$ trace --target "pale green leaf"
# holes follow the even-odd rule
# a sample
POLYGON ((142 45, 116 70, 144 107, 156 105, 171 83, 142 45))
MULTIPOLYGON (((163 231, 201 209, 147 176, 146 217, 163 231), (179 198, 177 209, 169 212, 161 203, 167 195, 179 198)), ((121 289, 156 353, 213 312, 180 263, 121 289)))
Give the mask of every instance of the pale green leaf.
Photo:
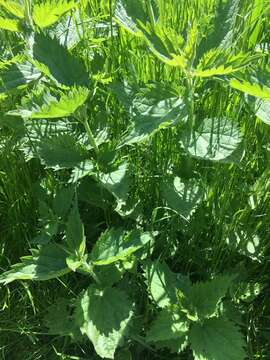
POLYGON ((142 232, 138 230, 134 230, 129 232, 125 231, 121 228, 111 228, 103 233, 95 244, 91 254, 91 259, 94 265, 104 265, 113 263, 120 260, 124 260, 132 254, 141 248, 146 244, 152 240, 152 234, 148 232, 142 232))
POLYGON ((137 26, 137 20, 141 19, 140 20, 144 23, 147 19, 145 12, 139 0, 136 3, 132 0, 117 0, 116 2, 115 17, 118 23, 122 26, 127 30, 133 34, 136 34, 137 36, 141 36, 140 30, 137 26))
POLYGON ((177 273, 173 273, 165 263, 153 262, 147 262, 144 266, 144 272, 146 279, 149 291, 152 297, 159 307, 164 308, 177 303, 178 302, 177 295, 177 291, 187 292, 187 290, 191 284, 188 278, 177 273))
POLYGON ((22 262, 18 264, 13 265, 12 269, 0 275, 0 283, 8 284, 9 283, 16 280, 35 280, 39 281, 53 279, 64 275, 70 272, 66 264, 66 259, 67 255, 60 247, 55 244, 49 244, 42 247, 38 250, 32 250, 32 256, 26 256, 21 258, 22 262))
POLYGON ((174 210, 184 218, 189 219, 192 214, 196 209, 199 204, 203 198, 203 189, 195 179, 191 179, 187 181, 182 181, 179 177, 175 177, 172 183, 165 183, 161 186, 163 198, 165 199, 167 206, 174 210))
POLYGON ((21 1, 0 0, 0 6, 1 6, 7 11, 13 15, 19 18, 23 19, 24 17, 24 7, 22 3, 19 2, 21 1))
POLYGON ((255 82, 251 82, 247 80, 243 79, 240 80, 236 79, 231 79, 229 85, 233 88, 241 91, 249 95, 257 97, 262 99, 269 100, 270 100, 270 87, 259 82, 253 81, 255 82))
POLYGON ((75 1, 71 0, 46 0, 39 4, 34 4, 33 9, 33 14, 32 16, 35 23, 41 28, 45 28, 50 26, 57 22, 61 17, 69 11, 77 6, 75 1))
POLYGON ((8 114, 15 116, 20 116, 33 119, 55 118, 66 117, 71 116, 78 108, 84 104, 88 97, 89 93, 86 88, 74 88, 69 92, 62 95, 59 100, 49 94, 44 93, 44 104, 36 104, 34 98, 32 105, 29 100, 28 107, 29 108, 21 106, 18 109, 13 111, 9 111, 8 114), (47 98, 45 101, 45 96, 47 98))
POLYGON ((77 302, 75 315, 75 319, 83 334, 87 335, 93 344, 96 352, 100 357, 113 359, 117 347, 122 344, 124 339, 128 334, 129 327, 131 323, 133 312, 133 305, 127 297, 125 293, 114 288, 105 288, 101 291, 93 286, 90 286, 80 297, 77 302))
POLYGON ((12 19, 5 18, 1 16, 0 17, 0 29, 8 30, 14 32, 19 32, 20 30, 20 25, 19 21, 12 19))
POLYGON ((152 342, 165 341, 174 339, 177 342, 180 338, 186 334, 189 329, 189 324, 184 314, 170 311, 164 308, 157 316, 157 317, 152 324, 146 338, 148 342, 152 342))
POLYGON ((247 102, 250 106, 252 110, 259 119, 265 123, 265 124, 270 125, 270 100, 264 100, 262 99, 249 96, 247 96, 246 99, 247 102))
POLYGON ((48 68, 50 73, 52 77, 60 83, 69 86, 77 85, 80 86, 87 86, 89 83, 89 76, 86 70, 86 68, 83 62, 69 51, 66 47, 62 46, 56 38, 53 39, 47 35, 40 33, 35 35, 35 39, 33 49, 33 55, 36 60, 44 65, 48 68))
POLYGON ((190 331, 189 337, 195 360, 243 360, 246 358, 246 354, 244 350, 245 343, 241 334, 235 326, 230 322, 223 319, 214 318, 206 320, 203 324, 197 323, 193 324, 190 331))
POLYGON ((236 162, 240 160, 238 157, 237 151, 242 140, 242 137, 239 129, 237 125, 229 119, 225 118, 204 118, 191 136, 188 132, 186 143, 186 147, 189 153, 193 156, 208 160, 221 161, 236 162))

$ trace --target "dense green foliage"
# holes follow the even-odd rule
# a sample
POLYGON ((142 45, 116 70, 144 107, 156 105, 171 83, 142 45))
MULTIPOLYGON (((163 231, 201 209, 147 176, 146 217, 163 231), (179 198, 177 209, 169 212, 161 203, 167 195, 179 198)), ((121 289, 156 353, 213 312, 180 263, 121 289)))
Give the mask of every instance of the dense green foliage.
POLYGON ((106 358, 120 360, 175 359, 184 360, 224 360, 269 359, 270 317, 269 283, 270 139, 270 1, 265 0, 0 0, 0 343, 0 360, 68 359, 81 360, 106 358))

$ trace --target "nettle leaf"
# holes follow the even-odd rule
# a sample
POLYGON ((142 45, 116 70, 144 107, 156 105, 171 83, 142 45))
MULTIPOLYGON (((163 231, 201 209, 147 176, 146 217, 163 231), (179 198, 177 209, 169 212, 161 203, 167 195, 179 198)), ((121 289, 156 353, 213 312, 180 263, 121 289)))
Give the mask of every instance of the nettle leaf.
POLYGON ((33 12, 32 16, 35 23, 37 25, 41 28, 45 28, 50 26, 57 22, 62 16, 77 6, 76 2, 72 0, 44 0, 46 1, 39 4, 34 4, 33 8, 33 12))
POLYGON ((105 265, 113 263, 120 260, 124 260, 132 254, 141 248, 153 239, 152 233, 147 232, 142 232, 138 230, 134 230, 129 232, 125 231, 121 228, 111 228, 103 233, 95 244, 93 249, 91 253, 91 260, 94 265, 105 265))
POLYGON ((124 292, 121 291, 114 288, 105 288, 101 290, 91 285, 78 299, 75 314, 75 320, 81 330, 82 334, 86 334, 93 344, 96 352, 100 357, 113 359, 117 347, 121 345, 128 332, 132 320, 133 310, 133 305, 124 292))
POLYGON ((41 76, 41 74, 30 62, 26 61, 27 62, 19 62, 15 64, 12 64, 8 67, 3 70, 0 75, 1 76, 1 80, 2 86, 0 89, 0 91, 4 91, 12 89, 22 85, 24 85, 36 80, 41 76))
POLYGON ((84 64, 81 60, 70 53, 66 47, 62 46, 56 38, 53 39, 47 35, 41 33, 37 34, 36 32, 35 39, 33 49, 33 57, 39 62, 45 65, 49 70, 51 75, 60 83, 67 86, 87 86, 89 83, 89 76, 87 72, 84 64))
POLYGON ((125 202, 127 198, 128 194, 129 186, 130 183, 128 169, 128 163, 126 162, 122 164, 117 168, 117 169, 109 173, 101 173, 96 177, 98 181, 102 184, 104 188, 114 195, 117 200, 120 201, 125 202))
POLYGON ((70 303, 68 299, 63 298, 59 298, 54 304, 49 307, 44 320, 45 326, 49 329, 48 331, 49 335, 68 336, 74 339, 78 339, 82 336, 78 327, 74 322, 74 319, 71 312, 70 303))
POLYGON ((186 143, 185 145, 188 152, 193 156, 214 161, 220 161, 235 162, 239 161, 239 155, 237 151, 242 140, 242 136, 238 127, 234 122, 226 118, 205 118, 199 125, 192 135, 188 132, 186 143))
POLYGON ((135 112, 135 115, 132 119, 132 123, 131 131, 122 141, 120 146, 139 142, 146 139, 155 132, 161 128, 162 128, 174 125, 179 121, 185 121, 187 117, 187 110, 183 99, 176 96, 168 97, 168 91, 165 96, 165 88, 158 87, 147 93, 146 93, 144 97, 138 96, 133 102, 132 106, 135 112))
POLYGON ((32 250, 32 256, 26 256, 21 258, 22 262, 18 264, 13 265, 12 269, 0 275, 0 283, 8 284, 9 283, 16 280, 33 280, 40 281, 47 280, 59 277, 64 275, 70 272, 70 270, 66 264, 67 253, 54 243, 43 246, 37 250, 32 250))
POLYGON ((4 0, 0 0, 0 6, 1 6, 7 11, 13 15, 19 18, 23 19, 24 17, 24 7, 22 3, 20 5, 20 1, 14 1, 4 0))
POLYGON ((56 190, 56 192, 55 196, 53 200, 53 209, 56 214, 60 217, 64 217, 67 213, 71 206, 73 197, 74 197, 74 186, 70 185, 63 187, 56 190))
POLYGON ((226 294, 231 283, 233 278, 232 276, 227 276, 219 276, 214 279, 210 281, 204 282, 198 282, 192 285, 184 295, 185 295, 184 301, 181 301, 182 306, 188 310, 188 314, 192 317, 200 319, 215 316, 217 311, 217 307, 219 303, 226 294))
POLYGON ((72 209, 69 215, 66 228, 66 242, 71 253, 75 255, 76 259, 81 260, 85 252, 86 246, 86 240, 84 232, 84 227, 80 217, 78 206, 76 201, 75 204, 72 209))
POLYGON ((203 190, 199 183, 195 179, 191 179, 187 181, 182 181, 179 177, 175 177, 172 183, 164 183, 161 188, 163 196, 167 204, 167 206, 174 210, 185 219, 189 219, 192 214, 196 209, 198 205, 203 199, 203 190))
POLYGON ((14 32, 19 32, 20 30, 20 22, 17 20, 5 18, 1 16, 0 17, 0 29, 2 29, 14 32))
POLYGON ((43 163, 48 167, 56 168, 56 170, 66 168, 72 168, 74 167, 88 157, 87 150, 71 135, 67 134, 59 135, 48 138, 44 138, 42 142, 39 144, 37 149, 38 155, 43 163))
POLYGON ((235 326, 230 322, 224 319, 212 318, 203 322, 203 324, 197 323, 193 324, 190 330, 189 337, 195 360, 243 360, 246 358, 246 354, 244 350, 245 343, 241 334, 235 326))
POLYGON ((20 116, 29 118, 33 119, 54 118, 67 117, 72 115, 80 106, 84 104, 88 97, 89 93, 87 89, 82 87, 80 88, 74 88, 67 93, 62 95, 59 100, 54 97, 48 93, 41 94, 39 101, 41 103, 35 103, 35 97, 33 97, 33 103, 30 102, 30 98, 27 105, 28 109, 21 105, 17 110, 9 111, 8 114, 15 116, 20 116), (44 100, 44 104, 42 104, 42 100, 44 100))
POLYGON ((147 334, 146 340, 149 342, 153 342, 164 341, 175 339, 176 341, 185 335, 189 329, 189 324, 184 314, 179 312, 180 313, 172 312, 167 309, 163 309, 157 316, 150 328, 147 334))
POLYGON ((270 100, 265 100, 248 96, 246 100, 249 105, 254 112, 257 117, 266 124, 269 125, 270 125, 270 100))
POLYGON ((262 83, 257 79, 254 77, 249 78, 251 79, 231 79, 229 83, 231 87, 235 89, 243 92, 249 95, 257 97, 266 100, 270 100, 270 87, 267 85, 262 83))
POLYGON ((177 273, 173 273, 165 263, 153 262, 146 262, 144 266, 144 275, 145 275, 149 291, 152 297, 159 307, 164 308, 177 303, 178 302, 177 295, 177 291, 187 292, 187 290, 191 284, 188 278, 177 273))
POLYGON ((140 30, 137 26, 137 20, 139 20, 143 22, 147 22, 147 17, 145 12, 139 0, 135 4, 133 0, 117 0, 116 2, 115 17, 118 23, 131 33, 134 34, 141 36, 140 30))

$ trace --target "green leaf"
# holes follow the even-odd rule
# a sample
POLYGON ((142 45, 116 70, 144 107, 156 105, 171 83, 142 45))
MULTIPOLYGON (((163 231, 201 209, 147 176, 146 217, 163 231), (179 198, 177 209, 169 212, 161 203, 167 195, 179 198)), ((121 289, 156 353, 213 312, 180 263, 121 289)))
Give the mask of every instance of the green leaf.
POLYGON ((121 142, 120 146, 139 142, 146 139, 155 132, 161 128, 162 128, 174 125, 179 121, 185 121, 187 116, 187 110, 183 99, 174 96, 170 98, 170 94, 166 88, 158 85, 157 87, 148 92, 144 93, 144 98, 140 95, 135 98, 132 105, 136 112, 134 117, 132 119, 132 124, 131 131, 121 142))
POLYGON ((77 6, 74 0, 70 0, 72 1, 66 0, 44 0, 46 1, 39 4, 34 4, 33 8, 33 12, 32 16, 35 23, 37 25, 41 28, 45 28, 50 26, 57 22, 61 17, 69 11, 77 6))
POLYGON ((80 217, 78 206, 76 202, 71 211, 69 215, 67 224, 66 229, 66 242, 71 253, 75 255, 76 259, 81 260, 85 252, 86 246, 86 241, 84 231, 84 227, 80 217))
POLYGON ((32 104, 29 100, 28 109, 22 106, 17 109, 18 110, 10 111, 7 113, 14 116, 20 116, 33 119, 54 118, 67 117, 72 115, 80 106, 84 104, 88 97, 89 93, 86 88, 74 88, 66 94, 62 95, 59 100, 49 94, 45 92, 41 94, 39 99, 40 103, 35 103, 35 96, 32 104), (41 103, 43 99, 44 103, 41 103))
POLYGON ((74 197, 74 187, 71 185, 57 189, 55 196, 53 200, 53 209, 56 214, 61 217, 64 217, 67 213, 71 206, 73 197, 74 197))
POLYGON ((178 301, 177 296, 177 292, 179 289, 183 292, 187 291, 191 284, 188 278, 177 273, 173 273, 165 263, 153 262, 146 262, 144 266, 144 273, 146 278, 149 291, 152 297, 159 307, 164 308, 177 303, 178 301))
POLYGON ((140 37, 140 31, 138 27, 137 26, 137 21, 138 19, 144 22, 148 19, 145 12, 139 0, 135 4, 133 0, 117 0, 116 2, 115 17, 118 23, 122 26, 127 30, 133 34, 139 35, 140 37))
POLYGON ((111 228, 103 233, 95 244, 91 254, 91 259, 94 265, 105 265, 113 263, 120 260, 124 260, 132 254, 141 248, 150 241, 152 240, 152 235, 148 232, 142 232, 138 230, 134 230, 129 232, 124 231, 122 228, 111 228))
POLYGON ((185 298, 181 303, 184 308, 188 310, 188 314, 197 319, 201 319, 209 317, 216 315, 217 309, 218 304, 226 294, 230 285, 232 281, 232 276, 227 276, 219 276, 210 281, 204 282, 198 282, 192 285, 185 294, 185 298))
POLYGON ((19 32, 20 30, 20 25, 19 21, 11 19, 5 18, 4 18, 0 16, 0 29, 8 30, 14 32, 19 32))
POLYGON ((74 320, 71 312, 70 303, 68 299, 63 298, 59 298, 54 304, 49 307, 44 319, 45 325, 49 329, 48 331, 49 335, 68 336, 76 340, 82 336, 78 327, 74 324, 74 320))
POLYGON ((66 264, 66 260, 67 254, 60 247, 55 244, 49 244, 44 246, 37 250, 32 250, 32 256, 26 256, 21 258, 22 262, 18 264, 13 265, 12 269, 0 275, 0 283, 8 284, 9 283, 16 280, 33 280, 40 281, 47 280, 59 277, 64 275, 70 272, 66 264))
POLYGON ((24 8, 22 4, 20 4, 20 1, 14 1, 4 0, 0 0, 0 6, 1 6, 7 11, 13 15, 19 18, 23 19, 24 17, 24 8))
POLYGON ((223 319, 213 318, 205 321, 204 324, 194 323, 190 331, 189 337, 195 360, 243 360, 246 358, 246 354, 244 350, 245 344, 242 336, 236 327, 230 322, 223 319))
POLYGON ((133 306, 127 297, 125 293, 114 288, 107 288, 100 290, 91 285, 80 297, 78 300, 75 315, 75 319, 83 334, 86 334, 93 344, 96 352, 100 357, 114 359, 115 350, 123 343, 123 339, 127 336, 128 330, 131 323, 133 312, 133 306))
POLYGON ((220 161, 237 162, 238 158, 238 154, 236 154, 242 139, 238 126, 233 122, 226 118, 205 118, 190 137, 190 133, 187 134, 186 147, 187 151, 193 156, 214 161, 220 161), (234 151, 236 155, 234 156, 234 151))
POLYGON ((189 219, 192 214, 196 209, 198 205, 202 200, 203 194, 203 190, 202 188, 195 179, 191 179, 187 181, 182 181, 179 177, 175 177, 172 183, 164 183, 161 188, 163 196, 167 204, 167 206, 174 210, 179 214, 185 219, 189 219))
POLYGON ((2 86, 0 89, 0 91, 4 91, 12 89, 22 85, 24 85, 36 80, 41 76, 41 73, 29 62, 21 62, 12 65, 2 71, 0 75, 1 77, 2 86))
POLYGON ((252 110, 259 119, 265 123, 265 124, 270 125, 270 102, 269 100, 265 100, 258 98, 248 96, 247 98, 246 96, 246 101, 250 106, 252 110))
POLYGON ((187 320, 184 314, 174 312, 164 309, 158 315, 151 326, 146 338, 148 342, 154 342, 170 340, 175 339, 176 342, 180 338, 186 334, 189 329, 189 325, 187 320))
POLYGON ((39 156, 41 160, 47 167, 51 167, 56 169, 73 168, 82 161, 87 158, 87 153, 85 148, 81 146, 81 144, 77 143, 76 139, 70 135, 66 134, 56 136, 46 139, 44 139, 38 147, 37 151, 39 156))
POLYGON ((39 62, 43 64, 49 69, 50 73, 58 82, 67 86, 72 86, 76 85, 81 86, 87 86, 89 83, 89 76, 86 70, 85 66, 82 61, 70 53, 67 48, 63 46, 59 43, 57 39, 53 39, 46 35, 40 33, 35 35, 35 39, 33 49, 33 55, 35 59, 39 62))
POLYGON ((257 97, 262 99, 269 100, 270 100, 270 87, 264 84, 259 82, 258 82, 256 78, 252 83, 250 81, 243 79, 240 80, 236 79, 231 79, 229 83, 231 87, 235 89, 243 92, 249 95, 257 97))

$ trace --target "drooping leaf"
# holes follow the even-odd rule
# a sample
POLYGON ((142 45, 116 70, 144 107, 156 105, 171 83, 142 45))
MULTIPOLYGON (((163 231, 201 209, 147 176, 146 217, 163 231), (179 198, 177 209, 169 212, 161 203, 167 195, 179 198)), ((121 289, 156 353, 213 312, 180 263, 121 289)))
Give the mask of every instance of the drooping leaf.
POLYGON ((39 4, 34 4, 33 9, 33 14, 32 16, 35 23, 37 25, 41 28, 45 28, 50 26, 57 22, 62 16, 72 9, 76 8, 76 2, 73 0, 46 0, 39 4))
POLYGON ((74 88, 67 93, 62 95, 59 100, 47 93, 41 94, 40 103, 35 103, 35 98, 33 98, 33 103, 29 102, 26 107, 22 106, 15 110, 9 112, 8 114, 15 116, 20 116, 33 119, 55 118, 66 117, 71 116, 79 107, 85 103, 89 94, 88 90, 85 88, 74 88), (42 100, 44 100, 44 104, 42 104, 42 100))
POLYGON ((96 352, 100 357, 113 359, 117 347, 121 345, 124 339, 128 335, 128 330, 132 320, 133 310, 133 305, 127 297, 125 293, 114 288, 105 288, 101 290, 92 285, 78 298, 75 315, 75 319, 83 334, 86 334, 93 344, 96 352))
POLYGON ((35 40, 33 48, 33 55, 36 60, 41 63, 45 65, 49 70, 51 75, 55 79, 60 83, 67 86, 87 86, 89 82, 89 76, 86 70, 85 66, 82 61, 70 53, 66 47, 62 46, 56 38, 53 39, 47 35, 40 33, 35 35, 35 40))
POLYGON ((106 265, 120 260, 124 260, 132 254, 141 248, 146 244, 152 240, 152 235, 148 232, 142 232, 138 230, 134 230, 129 232, 124 231, 122 228, 111 228, 103 233, 95 244, 93 249, 91 253, 91 259, 94 265, 106 265))
POLYGON ((174 210, 184 218, 188 219, 196 209, 198 205, 202 200, 203 194, 203 190, 196 180, 192 179, 188 181, 182 181, 179 177, 175 177, 172 183, 164 183, 162 186, 162 193, 168 207, 172 208, 174 210))
POLYGON ((192 285, 185 294, 185 299, 181 303, 183 307, 187 309, 190 315, 195 318, 201 319, 214 316, 216 315, 217 307, 218 304, 224 296, 225 296, 232 281, 232 276, 219 276, 210 281, 206 282, 198 282, 192 285))
POLYGON ((153 262, 147 262, 144 266, 144 272, 151 297, 152 297, 159 307, 164 308, 177 303, 177 290, 180 290, 185 293, 191 284, 188 278, 177 273, 173 273, 165 263, 153 262))
POLYGON ((75 257, 79 260, 81 260, 84 254, 86 247, 86 240, 84 232, 84 227, 80 217, 78 206, 76 201, 69 215, 66 228, 66 241, 68 248, 75 257))
POLYGON ((0 16, 0 29, 8 30, 14 32, 19 32, 20 30, 20 24, 18 20, 11 19, 0 16))
POLYGON ((190 331, 189 338, 195 360, 243 360, 247 357, 244 348, 245 344, 242 336, 236 327, 230 322, 223 319, 213 318, 206 320, 203 324, 197 323, 193 324, 190 331))
POLYGON ((41 73, 29 62, 19 62, 15 64, 12 64, 1 72, 0 76, 2 84, 2 87, 0 87, 0 91, 4 91, 12 89, 21 85, 27 84, 38 79, 41 75, 41 73))
POLYGON ((82 145, 77 143, 76 139, 71 136, 72 135, 64 134, 62 135, 56 136, 49 138, 43 140, 39 145, 37 149, 38 155, 43 163, 48 167, 51 167, 57 169, 70 168, 74 167, 88 157, 86 149, 82 145))
POLYGON ((270 100, 270 88, 269 86, 259 82, 255 79, 251 82, 250 80, 242 79, 241 80, 235 79, 231 79, 229 83, 231 87, 237 90, 239 90, 249 95, 257 97, 266 100, 270 100))
POLYGON ((21 258, 22 262, 18 264, 13 265, 12 269, 0 275, 0 283, 8 284, 9 283, 16 280, 33 280, 40 281, 47 280, 59 277, 64 275, 70 272, 66 264, 66 260, 67 254, 57 245, 52 243, 44 246, 37 250, 32 250, 32 256, 26 256, 21 258))
POLYGON ((147 341, 152 342, 165 341, 174 339, 177 342, 180 338, 186 334, 189 328, 189 324, 184 314, 170 311, 164 308, 157 316, 150 328, 148 332, 146 337, 147 341))
POLYGON ((229 119, 225 118, 217 119, 219 118, 205 118, 191 136, 188 132, 186 143, 187 151, 193 156, 205 159, 207 160, 235 162, 239 161, 239 156, 237 152, 242 139, 238 126, 229 119))

